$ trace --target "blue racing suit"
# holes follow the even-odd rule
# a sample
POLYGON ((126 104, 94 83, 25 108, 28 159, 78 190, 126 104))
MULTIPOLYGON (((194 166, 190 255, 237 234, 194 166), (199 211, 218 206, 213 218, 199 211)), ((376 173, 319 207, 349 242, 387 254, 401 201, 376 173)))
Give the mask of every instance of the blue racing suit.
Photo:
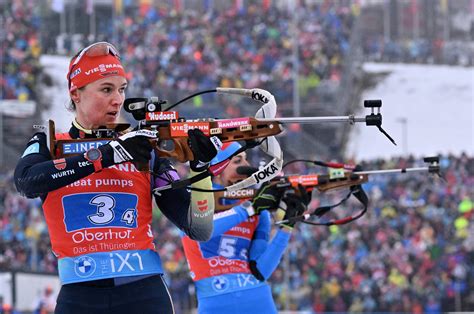
MULTIPOLYGON (((183 245, 190 269, 191 276, 195 282, 198 301, 198 313, 202 314, 207 313, 277 313, 270 287, 266 281, 277 267, 290 238, 290 232, 279 229, 270 242, 271 219, 270 214, 266 209, 257 216, 249 217, 245 208, 241 205, 237 205, 231 209, 214 214, 214 229, 210 240, 203 242, 197 242, 182 234, 183 245)), ((214 188, 221 187, 214 184, 214 188)))

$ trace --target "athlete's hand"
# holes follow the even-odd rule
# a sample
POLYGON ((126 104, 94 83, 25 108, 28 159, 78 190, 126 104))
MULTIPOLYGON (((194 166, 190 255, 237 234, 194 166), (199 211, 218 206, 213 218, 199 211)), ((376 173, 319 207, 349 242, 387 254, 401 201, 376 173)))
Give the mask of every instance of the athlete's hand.
POLYGON ((285 189, 279 188, 274 184, 269 183, 271 182, 264 182, 260 188, 257 192, 255 197, 254 197, 252 202, 252 206, 256 214, 260 214, 261 211, 266 210, 273 211, 277 210, 282 196, 285 189))
MULTIPOLYGON (((285 211, 285 216, 284 214, 283 220, 285 220, 300 216, 307 210, 307 206, 311 199, 310 195, 308 193, 302 185, 297 186, 299 190, 299 194, 293 193, 285 195, 282 199, 282 206, 285 211)), ((296 222, 288 222, 281 225, 292 230, 296 222)))
POLYGON ((208 138, 202 131, 198 129, 189 129, 188 132, 188 144, 192 151, 194 156, 194 160, 190 161, 190 167, 193 171, 197 172, 201 172, 207 169, 211 160, 215 157, 218 151, 222 145, 222 142, 215 136, 208 138))
POLYGON ((157 131, 141 129, 142 130, 133 131, 125 134, 116 139, 111 141, 107 144, 99 147, 103 156, 103 165, 106 167, 114 164, 118 164, 126 162, 143 163, 147 163, 151 158, 152 145, 149 140, 157 138, 157 131))

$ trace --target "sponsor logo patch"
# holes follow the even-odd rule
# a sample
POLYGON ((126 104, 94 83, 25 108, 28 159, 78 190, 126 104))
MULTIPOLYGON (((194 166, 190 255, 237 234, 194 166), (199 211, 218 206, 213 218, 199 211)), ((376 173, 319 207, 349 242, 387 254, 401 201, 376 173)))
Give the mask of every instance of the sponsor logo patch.
POLYGON ((218 292, 223 292, 229 289, 230 285, 229 281, 226 277, 222 276, 217 276, 219 277, 214 278, 212 282, 212 286, 215 291, 218 292))
POLYGON ((242 190, 230 191, 225 191, 224 193, 224 197, 227 198, 236 198, 249 197, 253 197, 255 193, 255 190, 253 189, 240 189, 242 190))
POLYGON ((65 169, 67 164, 66 165, 66 161, 63 157, 62 159, 53 160, 54 165, 57 170, 63 170, 65 169))
POLYGON ((171 132, 171 136, 174 137, 186 137, 189 129, 198 129, 202 131, 205 135, 210 135, 210 127, 208 122, 175 122, 177 123, 172 123, 170 124, 171 132))
POLYGON ((261 181, 265 182, 265 180, 267 180, 273 176, 279 170, 273 163, 265 168, 262 169, 252 175, 255 178, 256 182, 257 183, 259 183, 261 181))
POLYGON ((147 112, 146 115, 146 120, 149 121, 157 121, 174 120, 178 119, 178 113, 175 111, 163 111, 159 112, 147 112))
POLYGON ((83 153, 92 148, 97 148, 108 143, 110 141, 106 140, 108 141, 86 141, 76 142, 66 143, 62 143, 63 150, 63 154, 68 154, 83 153))
POLYGON ((90 277, 95 271, 96 269, 96 263, 94 259, 88 256, 82 256, 74 260, 75 265, 74 269, 77 276, 84 278, 90 277))
POLYGON ((250 119, 248 118, 236 118, 234 119, 230 119, 218 120, 217 123, 219 128, 234 128, 242 125, 246 125, 250 124, 250 119))
POLYGON ((100 72, 104 72, 110 69, 119 68, 123 68, 121 64, 117 64, 113 63, 115 64, 101 64, 98 66, 94 68, 88 70, 84 72, 86 76, 87 75, 88 76, 94 73, 100 72))
POLYGON ((77 68, 72 74, 71 72, 70 79, 71 79, 75 77, 76 76, 81 73, 81 68, 77 68))
POLYGON ((198 209, 199 211, 204 212, 208 210, 208 204, 207 200, 199 200, 201 201, 197 201, 198 209))
POLYGON ((298 186, 298 184, 301 184, 303 186, 310 186, 317 185, 318 183, 318 176, 316 175, 301 175, 297 176, 291 176, 290 175, 289 180, 292 186, 298 186))

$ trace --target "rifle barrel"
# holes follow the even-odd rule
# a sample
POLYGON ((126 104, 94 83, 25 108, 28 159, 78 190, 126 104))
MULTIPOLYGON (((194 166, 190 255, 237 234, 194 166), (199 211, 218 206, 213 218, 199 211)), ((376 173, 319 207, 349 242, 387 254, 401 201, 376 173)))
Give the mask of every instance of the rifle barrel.
POLYGON ((361 171, 354 172, 354 174, 361 174, 359 175, 368 174, 379 174, 398 173, 417 172, 425 171, 429 171, 431 169, 428 167, 416 167, 414 168, 403 168, 393 169, 381 170, 361 171))
POLYGON ((366 123, 366 117, 342 116, 329 116, 327 117, 286 117, 280 118, 282 117, 274 118, 257 118, 258 121, 277 121, 281 123, 306 123, 329 122, 347 122, 351 123, 362 122, 366 123))

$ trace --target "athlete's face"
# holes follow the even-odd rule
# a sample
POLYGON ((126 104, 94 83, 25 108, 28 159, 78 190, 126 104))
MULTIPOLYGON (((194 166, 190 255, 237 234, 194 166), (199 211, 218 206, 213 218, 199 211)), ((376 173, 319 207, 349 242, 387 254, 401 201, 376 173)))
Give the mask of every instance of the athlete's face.
POLYGON ((232 158, 229 164, 225 169, 220 175, 221 181, 225 186, 227 186, 244 179, 248 177, 247 176, 238 174, 236 170, 238 167, 243 166, 249 166, 249 164, 247 160, 247 156, 245 152, 242 152, 232 158))
POLYGON ((76 90, 71 93, 71 97, 74 101, 76 105, 76 116, 77 120, 82 127, 89 129, 97 128, 102 125, 116 123, 118 120, 121 108, 125 98, 125 90, 127 86, 127 80, 119 75, 98 80, 87 85, 84 88, 76 90))

